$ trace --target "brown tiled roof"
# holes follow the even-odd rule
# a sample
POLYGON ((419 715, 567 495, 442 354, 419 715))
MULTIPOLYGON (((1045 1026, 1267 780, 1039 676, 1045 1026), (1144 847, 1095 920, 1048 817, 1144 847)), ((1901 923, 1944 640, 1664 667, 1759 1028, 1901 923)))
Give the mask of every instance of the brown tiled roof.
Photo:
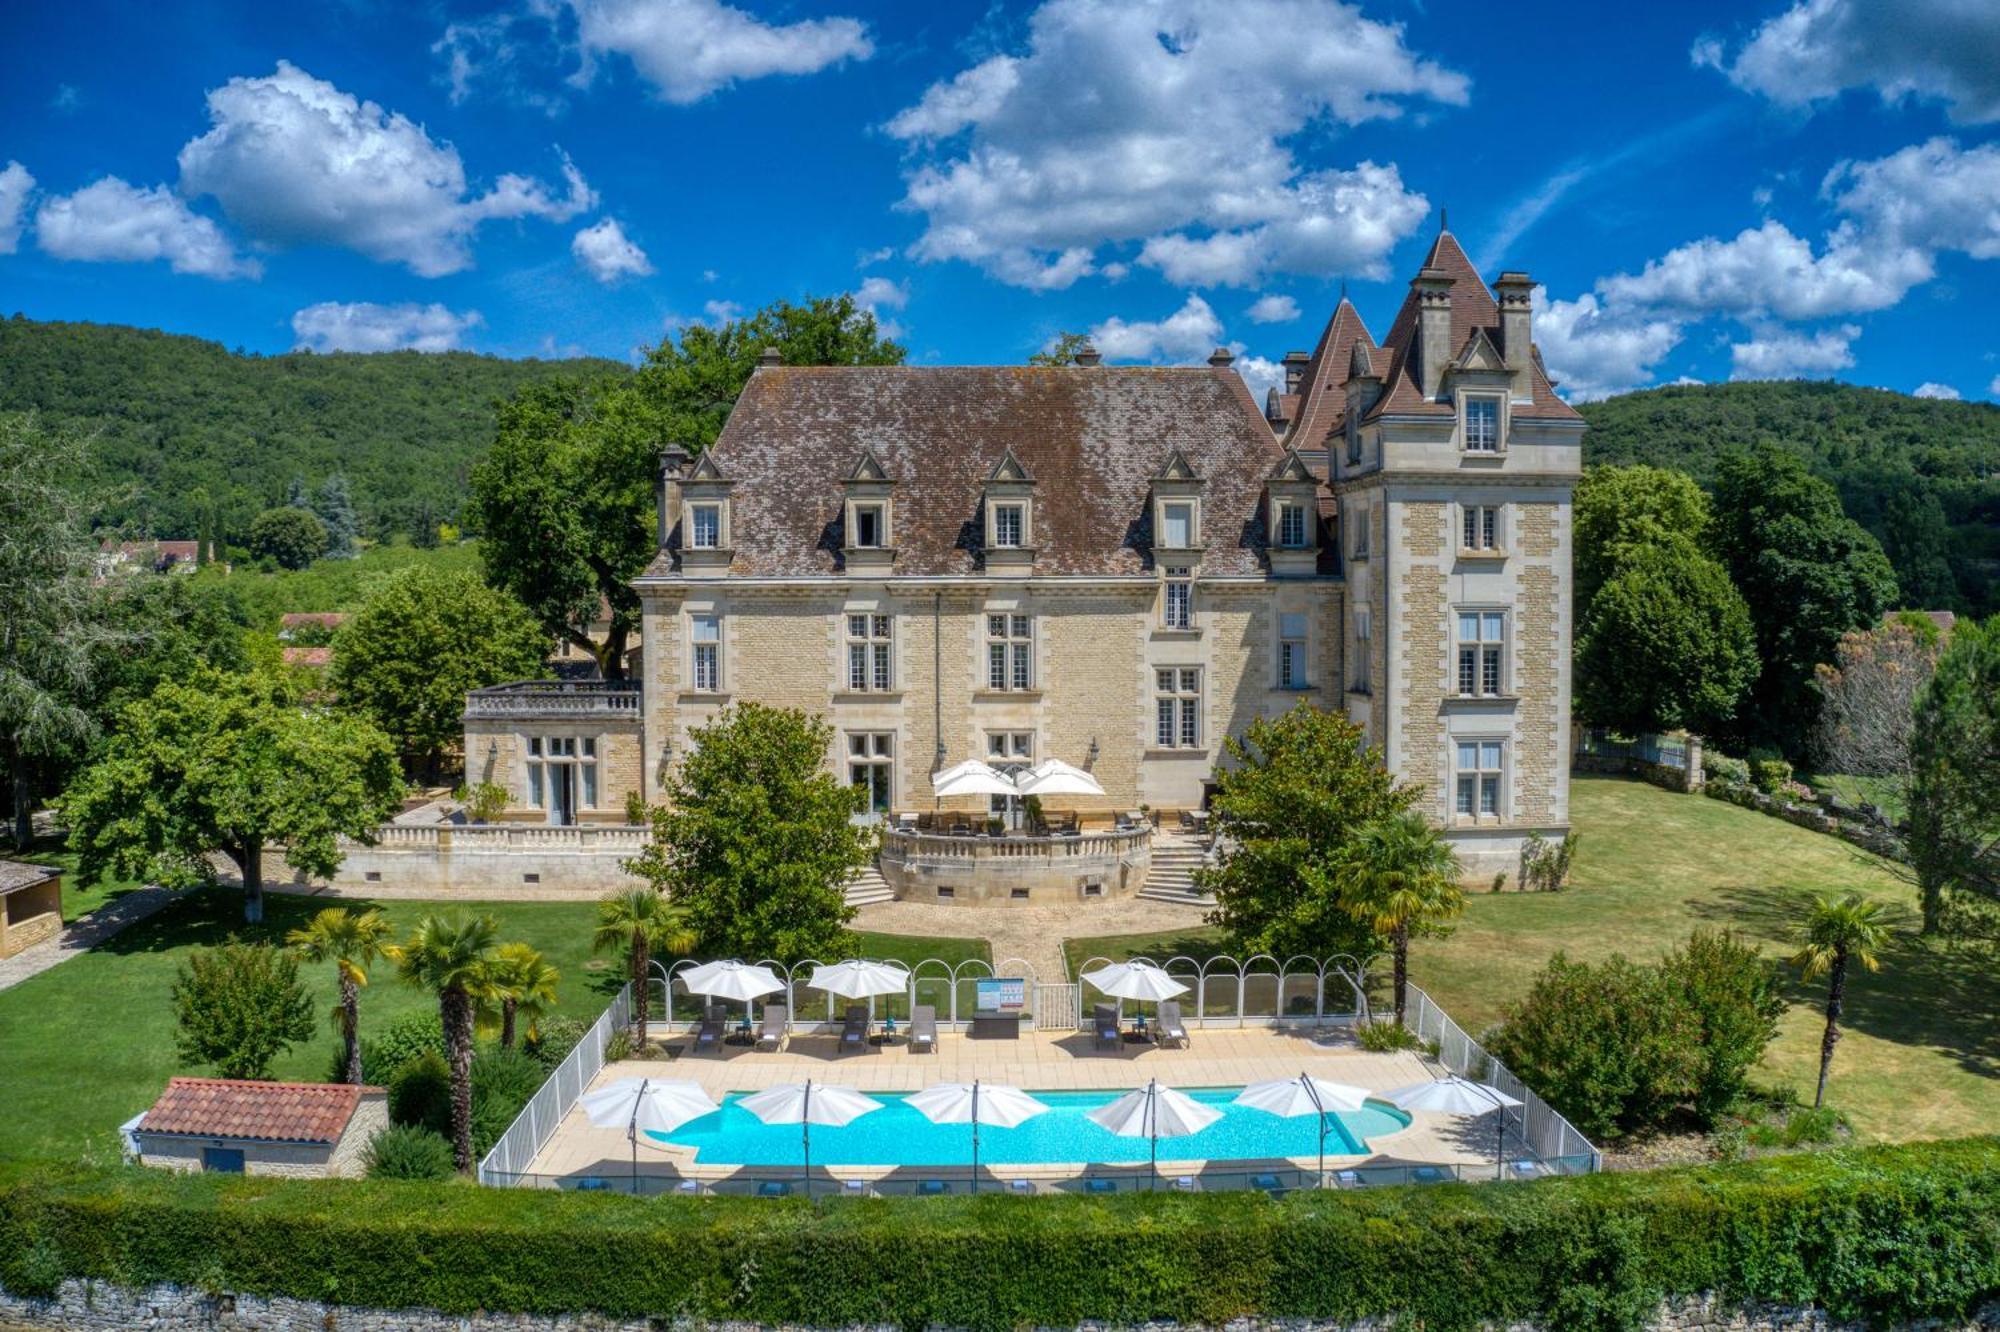
POLYGON ((1343 429, 1347 400, 1344 386, 1349 377, 1353 347, 1357 343, 1372 349, 1373 341, 1353 304, 1343 296, 1323 331, 1300 382, 1301 407, 1285 442, 1303 451, 1321 450, 1332 432, 1343 429))
MULTIPOLYGON (((1487 329, 1496 347, 1500 345, 1498 306, 1487 286, 1450 232, 1441 230, 1422 266, 1455 279, 1449 289, 1451 313, 1449 344, 1455 354, 1463 349, 1476 329, 1487 329)), ((1411 362, 1417 327, 1417 292, 1410 290, 1382 345, 1393 357, 1387 372, 1387 388, 1369 413, 1370 418, 1384 414, 1450 414, 1452 405, 1423 397, 1411 362)), ((1513 416, 1581 419, 1578 413, 1557 397, 1537 356, 1530 372, 1533 401, 1510 409, 1513 416)))
MULTIPOLYGON (((1242 574, 1263 570, 1262 487, 1284 453, 1241 378, 1227 367, 783 367, 757 370, 709 454, 732 488, 733 574, 781 578, 838 572, 845 479, 864 450, 872 450, 894 485, 892 536, 897 576, 977 573, 981 564, 981 496, 990 473, 1010 449, 1034 481, 1033 535, 1037 574, 1120 575, 1143 573, 1150 565, 1150 482, 1176 448, 1204 482, 1205 573, 1242 574)), ((647 573, 655 577, 672 571, 665 552, 647 573)))
POLYGON ((292 612, 281 615, 280 628, 296 628, 310 626, 329 628, 335 628, 343 624, 349 617, 347 613, 337 612, 292 612))
POLYGON ((138 1127, 141 1132, 282 1142, 335 1143, 346 1128, 364 1092, 380 1093, 382 1088, 349 1085, 174 1077, 138 1127))
POLYGON ((61 871, 40 865, 10 860, 0 860, 0 895, 19 890, 59 876, 61 871))
POLYGON ((295 667, 327 667, 332 661, 333 649, 328 646, 296 646, 288 645, 283 648, 281 653, 283 665, 295 667))

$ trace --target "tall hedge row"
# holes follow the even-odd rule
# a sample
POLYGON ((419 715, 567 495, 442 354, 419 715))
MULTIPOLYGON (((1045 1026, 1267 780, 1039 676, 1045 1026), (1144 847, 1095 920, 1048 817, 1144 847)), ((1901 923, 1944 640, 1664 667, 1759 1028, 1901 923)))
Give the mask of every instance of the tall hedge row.
POLYGON ((1663 1297, 1715 1291, 1727 1298, 1819 1305, 1836 1316, 1896 1326, 1920 1317, 1965 1318, 2000 1295, 2000 1139, 1989 1138, 1675 1170, 1536 1182, 1297 1194, 1276 1203, 1259 1194, 855 1200, 653 1199, 384 1181, 295 1183, 253 1178, 17 1168, 0 1171, 0 1284, 19 1294, 48 1293, 66 1276, 325 1300, 360 1306, 704 1318, 829 1327, 868 1323, 989 1329, 1165 1319, 1214 1325, 1240 1315, 1342 1319, 1396 1314, 1433 1330, 1528 1318, 1567 1328, 1634 1327, 1663 1297))

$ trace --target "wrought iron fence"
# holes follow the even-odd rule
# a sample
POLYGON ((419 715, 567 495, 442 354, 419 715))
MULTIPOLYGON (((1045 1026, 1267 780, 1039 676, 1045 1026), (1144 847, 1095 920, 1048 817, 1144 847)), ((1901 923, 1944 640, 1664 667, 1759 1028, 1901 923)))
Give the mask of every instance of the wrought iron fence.
POLYGON ((604 1046, 609 1034, 630 1022, 632 991, 629 983, 623 987, 482 1160, 477 1170, 480 1183, 505 1186, 519 1180, 563 1119, 604 1066, 604 1046))

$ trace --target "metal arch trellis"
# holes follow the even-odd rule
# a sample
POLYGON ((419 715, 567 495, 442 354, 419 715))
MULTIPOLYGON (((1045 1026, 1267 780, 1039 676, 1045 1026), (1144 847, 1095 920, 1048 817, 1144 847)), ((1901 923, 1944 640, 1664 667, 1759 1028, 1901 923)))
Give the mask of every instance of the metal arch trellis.
MULTIPOLYGON (((1218 954, 1202 959, 1179 953, 1163 960, 1142 956, 1122 960, 1149 962, 1191 987, 1194 1009, 1182 1016, 1205 1027, 1233 1021, 1239 1027, 1253 1020, 1322 1022, 1331 1018, 1367 1023, 1371 1015, 1366 989, 1368 967, 1374 958, 1342 953, 1319 959, 1300 954, 1281 960, 1269 953, 1256 953, 1239 960, 1234 955, 1218 954), (1250 981, 1269 977, 1274 984, 1269 1014, 1250 1014, 1250 981), (1328 985, 1337 981, 1345 984, 1352 999, 1351 1009, 1328 1004, 1328 985), (1287 996, 1306 990, 1310 982, 1311 1012, 1287 1012, 1287 996)), ((1115 960, 1099 954, 1086 960, 1077 970, 1080 977, 1115 960)))

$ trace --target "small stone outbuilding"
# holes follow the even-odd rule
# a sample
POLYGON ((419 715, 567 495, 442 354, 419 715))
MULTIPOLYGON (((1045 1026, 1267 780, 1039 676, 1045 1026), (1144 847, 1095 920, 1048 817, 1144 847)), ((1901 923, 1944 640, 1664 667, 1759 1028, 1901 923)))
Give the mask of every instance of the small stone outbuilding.
POLYGON ((309 1178, 362 1176, 368 1143, 389 1124, 385 1088, 369 1086, 175 1077, 132 1132, 142 1164, 169 1169, 309 1178))
POLYGON ((0 958, 11 957, 34 944, 56 937, 62 929, 60 886, 60 871, 46 866, 0 859, 0 958))

